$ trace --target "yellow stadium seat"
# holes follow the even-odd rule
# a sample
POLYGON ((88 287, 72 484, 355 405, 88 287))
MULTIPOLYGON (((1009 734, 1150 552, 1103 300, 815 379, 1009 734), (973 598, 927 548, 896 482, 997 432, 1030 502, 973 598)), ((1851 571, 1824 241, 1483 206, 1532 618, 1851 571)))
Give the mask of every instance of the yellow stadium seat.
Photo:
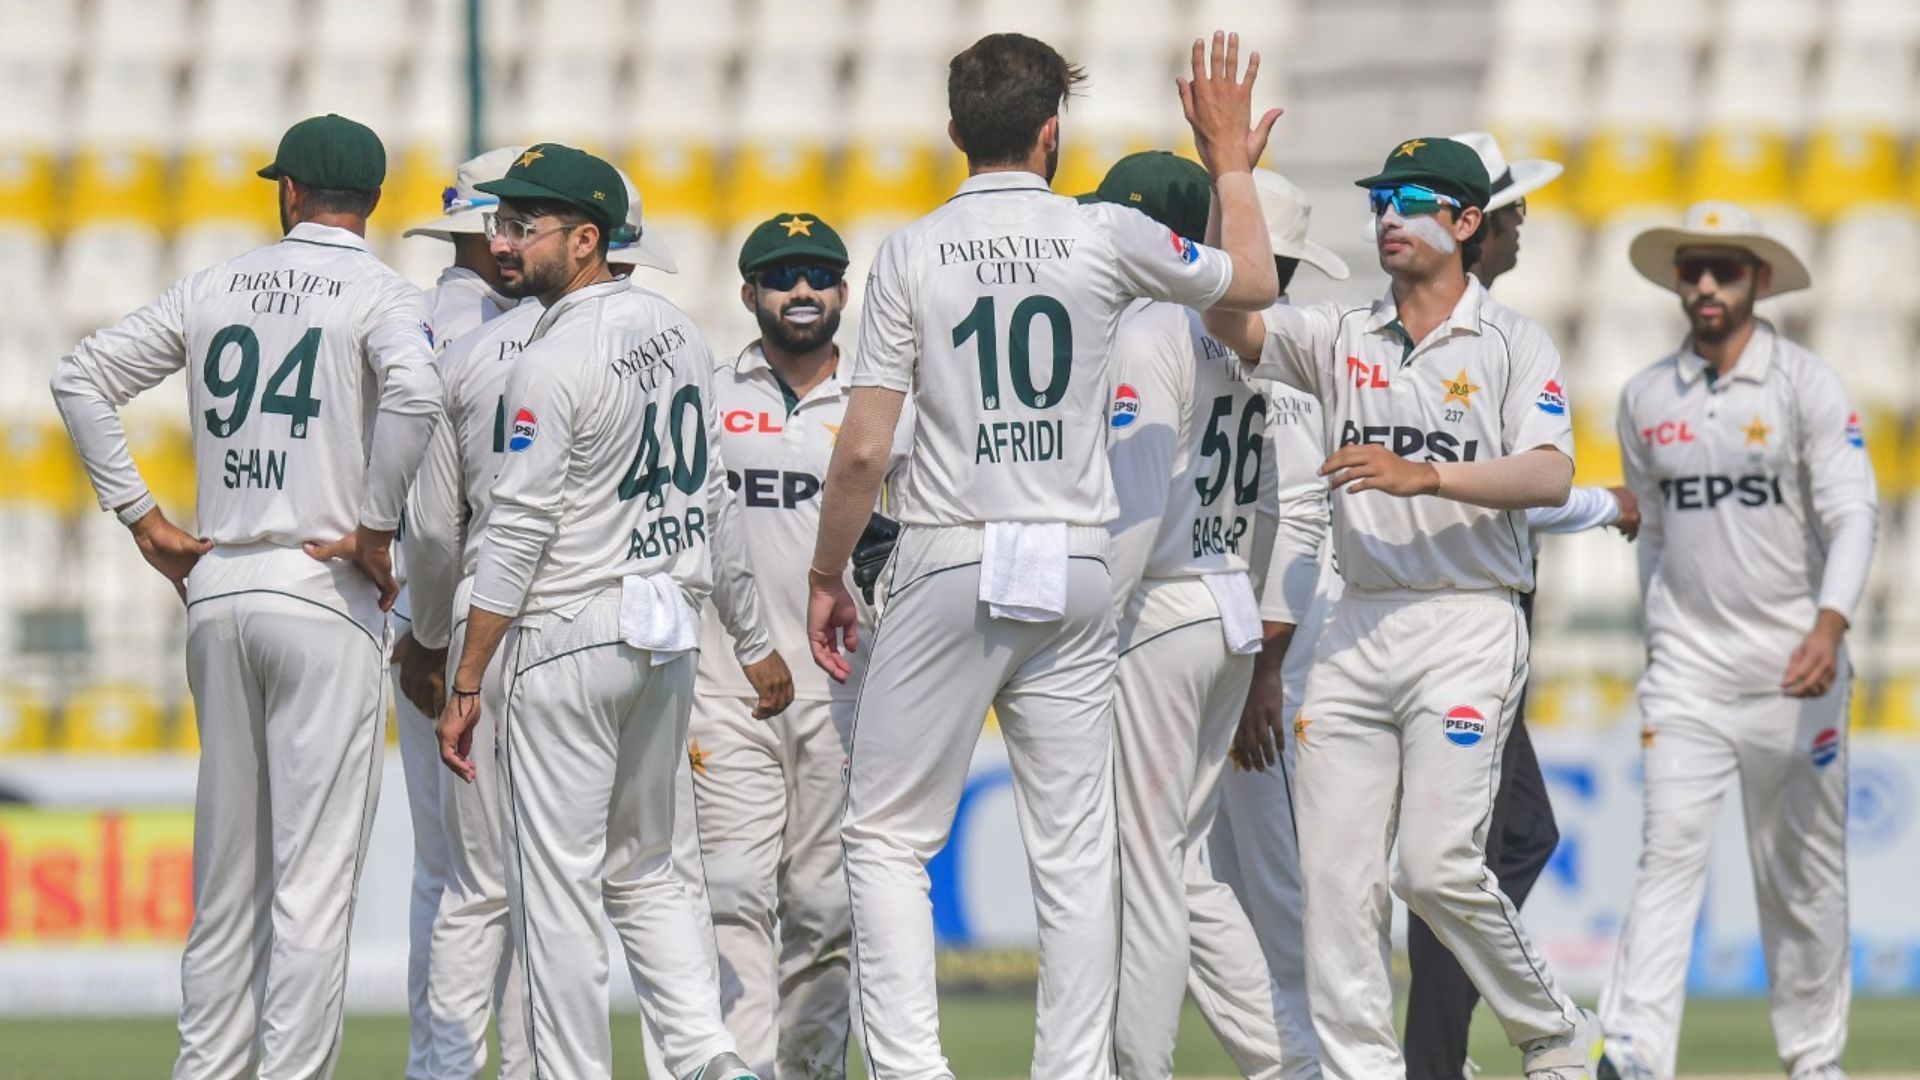
POLYGON ((1912 453, 1919 448, 1913 445, 1915 440, 1900 410, 1890 405, 1867 406, 1864 412, 1862 431, 1882 498, 1903 496, 1911 487, 1914 479, 1910 462, 1912 453))
POLYGON ((849 219, 861 217, 918 217, 939 204, 950 193, 941 186, 941 162, 937 147, 902 141, 877 141, 854 145, 848 152, 843 163, 841 176, 834 188, 853 194, 843 202, 843 212, 849 219))
POLYGON ((1872 722, 1870 699, 1878 695, 1873 692, 1876 688, 1871 687, 1864 680, 1856 679, 1849 700, 1848 726, 1850 730, 1857 731, 1869 726, 1872 722))
POLYGON ((824 147, 793 142, 749 142, 739 147, 732 160, 725 206, 726 224, 738 226, 759 221, 775 213, 804 210, 832 219, 838 218, 839 201, 828 186, 828 155, 824 147))
POLYGON ((5 433, 0 434, 0 501, 17 501, 55 510, 74 510, 86 505, 92 497, 64 427, 57 422, 12 424, 5 433))
POLYGON ((0 687, 0 754, 39 752, 48 749, 50 740, 49 725, 50 708, 43 697, 23 687, 0 687))
POLYGON ((160 153, 150 148, 99 147, 82 150, 74 159, 68 184, 67 222, 72 228, 102 222, 134 222, 160 229, 170 224, 165 163, 160 153))
POLYGON ((1920 676, 1894 676, 1884 681, 1875 694, 1869 723, 1876 729, 1907 732, 1920 732, 1920 676))
POLYGON ((144 422, 128 422, 127 429, 130 451, 152 494, 175 522, 190 519, 196 494, 195 462, 190 432, 181 424, 148 420, 144 422))
POLYGON ((1802 161, 1797 192, 1799 205, 1813 218, 1825 222, 1850 207, 1863 203, 1897 200, 1900 196, 1899 140, 1893 131, 1858 127, 1833 127, 1817 130, 1807 142, 1802 161))
POLYGON ((170 735, 166 743, 166 749, 183 753, 198 753, 200 746, 196 709, 192 697, 188 695, 182 698, 175 712, 170 735))
POLYGON ((25 224, 44 231, 51 231, 57 226, 56 201, 56 168, 52 154, 38 148, 0 148, 0 222, 25 224))
MULTIPOLYGON (((1114 163, 1129 154, 1154 148, 1149 139, 1139 136, 1114 135, 1105 137, 1097 136, 1070 141, 1062 152, 1058 169, 1052 184, 1054 190, 1060 194, 1072 196, 1094 191, 1114 163)), ((1191 152, 1177 151, 1190 156, 1191 152)))
POLYGON ((1617 432, 1612 426, 1598 421, 1586 421, 1576 411, 1575 474, 1582 485, 1614 486, 1623 482, 1624 472, 1617 432))
POLYGON ((1561 676, 1536 682, 1528 687, 1525 709, 1527 722, 1531 725, 1545 727, 1560 726, 1591 727, 1609 725, 1622 714, 1632 699, 1632 683, 1615 676, 1589 672, 1561 676))
POLYGON ((191 225, 207 222, 238 222, 278 227, 277 204, 272 185, 255 175, 259 164, 272 159, 272 148, 232 146, 204 148, 187 154, 180 164, 178 198, 176 204, 179 225, 191 225))
POLYGON ((719 175, 714 148, 707 144, 690 141, 660 140, 631 148, 622 159, 621 166, 640 192, 645 214, 696 219, 715 224, 720 220, 719 175))
POLYGON ((1789 197, 1788 141, 1784 133, 1747 128, 1732 128, 1708 132, 1694 143, 1687 169, 1686 199, 1690 203, 1715 198, 1749 204, 1770 204, 1786 202, 1789 197))
POLYGON ((1601 131, 1588 142, 1574 171, 1573 198, 1575 211, 1596 224, 1625 208, 1666 205, 1677 201, 1680 194, 1677 141, 1666 133, 1630 130, 1601 131))
MULTIPOLYGON (((1555 133, 1538 129, 1528 130, 1513 129, 1494 132, 1502 152, 1509 162, 1532 159, 1542 159, 1566 165, 1573 160, 1571 150, 1566 140, 1555 133)), ((1572 184, 1564 177, 1527 195, 1526 201, 1530 207, 1570 208, 1572 200, 1572 184)))
POLYGON ((137 687, 105 685, 84 689, 68 699, 64 710, 60 748, 70 752, 91 753, 144 753, 157 751, 162 747, 165 708, 154 695, 137 687))
POLYGON ((389 156, 389 167, 380 202, 372 221, 387 235, 396 234, 419 221, 431 218, 443 209, 442 193, 453 181, 458 160, 450 149, 433 145, 420 145, 389 156))

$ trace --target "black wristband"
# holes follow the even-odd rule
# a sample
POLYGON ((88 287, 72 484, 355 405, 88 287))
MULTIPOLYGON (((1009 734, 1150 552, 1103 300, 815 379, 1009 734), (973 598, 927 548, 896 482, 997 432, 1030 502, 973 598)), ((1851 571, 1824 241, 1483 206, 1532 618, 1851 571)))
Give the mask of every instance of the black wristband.
POLYGON ((463 690, 456 687, 451 690, 452 696, 459 697, 475 697, 480 696, 481 690, 477 689, 469 690, 463 690))

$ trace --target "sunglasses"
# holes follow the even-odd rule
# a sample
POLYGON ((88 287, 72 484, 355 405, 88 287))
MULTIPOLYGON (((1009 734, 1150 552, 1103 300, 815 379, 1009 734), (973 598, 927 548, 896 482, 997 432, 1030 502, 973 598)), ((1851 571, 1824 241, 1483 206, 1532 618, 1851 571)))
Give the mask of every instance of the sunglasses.
POLYGON ((1687 284, 1697 284, 1704 274, 1711 273, 1716 282, 1726 284, 1738 282, 1748 274, 1750 267, 1749 261, 1733 256, 1688 256, 1677 261, 1676 267, 1679 278, 1687 284))
POLYGON ((552 233, 566 231, 579 226, 575 224, 560 224, 548 229, 538 229, 534 224, 537 219, 502 218, 497 212, 484 214, 482 219, 484 235, 489 242, 503 237, 510 246, 523 247, 535 239, 552 233))
POLYGON ((804 263, 787 263, 768 267, 758 272, 754 279, 761 287, 780 292, 791 291, 803 278, 813 291, 825 291, 839 284, 843 279, 844 271, 840 268, 822 264, 804 263))
POLYGON ((1368 194, 1372 213, 1378 216, 1391 207, 1404 217, 1437 214, 1442 208, 1460 209, 1464 205, 1461 201, 1419 185, 1403 184, 1370 188, 1368 194))

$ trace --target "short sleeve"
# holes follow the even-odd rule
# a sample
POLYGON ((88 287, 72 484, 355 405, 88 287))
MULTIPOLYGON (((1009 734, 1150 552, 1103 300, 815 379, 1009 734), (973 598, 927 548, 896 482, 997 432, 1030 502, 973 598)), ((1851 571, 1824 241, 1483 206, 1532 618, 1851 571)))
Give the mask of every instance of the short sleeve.
POLYGON ((1536 324, 1524 321, 1508 329, 1493 328, 1507 335, 1510 361, 1502 409, 1502 453, 1509 455, 1542 446, 1551 446, 1573 458, 1573 442, 1570 404, 1565 387, 1565 374, 1560 354, 1547 333, 1536 324))
POLYGON ((1096 223, 1112 249, 1123 295, 1166 301, 1201 310, 1209 309, 1225 294, 1232 282, 1232 263, 1229 254, 1181 236, 1135 209, 1109 204, 1094 204, 1081 208, 1096 216, 1096 223))
POLYGON ((849 385, 856 387, 879 387, 904 393, 910 391, 918 353, 906 256, 907 236, 898 231, 885 239, 874 259, 863 298, 858 351, 849 385))
POLYGON ((1340 315, 1331 304, 1300 308, 1280 302, 1262 312, 1265 335, 1258 364, 1251 374, 1256 379, 1269 379, 1325 402, 1333 397, 1335 340, 1340 315))

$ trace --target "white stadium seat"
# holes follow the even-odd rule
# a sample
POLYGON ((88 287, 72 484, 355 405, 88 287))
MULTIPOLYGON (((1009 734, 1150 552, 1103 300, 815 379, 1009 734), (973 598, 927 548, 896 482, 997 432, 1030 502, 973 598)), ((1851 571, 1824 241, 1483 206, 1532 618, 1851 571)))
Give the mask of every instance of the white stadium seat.
POLYGON ((188 53, 191 6, 187 0, 97 0, 88 6, 83 48, 88 63, 116 64, 134 57, 171 63, 181 60, 188 53))
POLYGON ((517 91, 497 108, 495 129, 503 133, 503 141, 524 144, 549 140, 605 153, 624 140, 623 125, 630 114, 619 81, 619 65, 615 59, 598 52, 540 51, 529 57, 522 67, 517 91))
POLYGON ((196 65, 210 59, 244 57, 284 66, 299 52, 307 36, 300 0, 204 0, 195 37, 196 65))

